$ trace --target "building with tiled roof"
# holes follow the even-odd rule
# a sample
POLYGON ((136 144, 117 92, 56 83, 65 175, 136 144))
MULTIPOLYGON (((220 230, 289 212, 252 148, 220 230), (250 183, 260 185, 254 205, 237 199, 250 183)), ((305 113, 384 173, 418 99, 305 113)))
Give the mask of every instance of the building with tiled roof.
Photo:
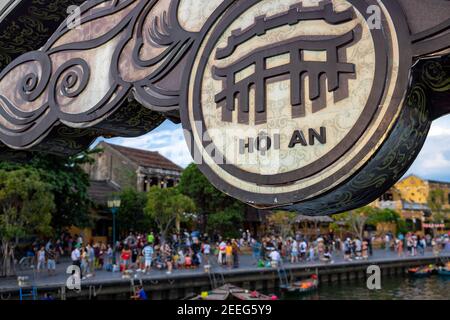
MULTIPOLYGON (((112 144, 108 144, 108 145, 127 157, 136 164, 145 168, 157 168, 166 170, 170 170, 180 172, 183 170, 182 168, 160 154, 161 153, 150 151, 137 149, 116 145, 112 144)), ((102 148, 103 147, 106 143, 102 144, 102 148)))
POLYGON ((106 206, 108 201, 112 195, 119 192, 120 188, 112 183, 108 181, 90 181, 90 185, 88 189, 88 193, 91 200, 95 203, 102 206, 106 206))
POLYGON ((167 187, 172 187, 178 184, 183 169, 179 166, 157 152, 125 147, 104 142, 102 142, 96 147, 103 151, 95 155, 95 161, 91 164, 85 165, 85 170, 89 175, 91 181, 102 182, 107 182, 121 189, 127 187, 131 187, 135 188, 139 191, 148 191, 152 186, 167 187))
POLYGON ((105 243, 112 238, 112 220, 111 213, 107 206, 107 201, 118 194, 124 188, 131 187, 142 192, 148 191, 153 186, 157 186, 163 188, 176 186, 179 182, 181 175, 183 169, 159 153, 151 151, 130 148, 112 144, 105 142, 101 142, 96 147, 102 151, 93 155, 94 161, 90 164, 84 165, 84 169, 90 178, 90 185, 88 189, 88 194, 94 205, 91 212, 92 228, 86 228, 81 230, 73 226, 69 231, 74 235, 82 235, 86 241, 102 242, 105 243))

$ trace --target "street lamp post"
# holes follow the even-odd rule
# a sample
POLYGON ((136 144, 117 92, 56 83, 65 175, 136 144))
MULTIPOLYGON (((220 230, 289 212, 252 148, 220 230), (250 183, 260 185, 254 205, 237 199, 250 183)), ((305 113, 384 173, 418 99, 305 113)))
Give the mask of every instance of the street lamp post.
POLYGON ((113 264, 116 264, 115 250, 116 242, 116 216, 121 204, 121 202, 120 198, 116 197, 107 201, 108 207, 112 212, 113 222, 113 247, 112 245, 113 253, 113 264))

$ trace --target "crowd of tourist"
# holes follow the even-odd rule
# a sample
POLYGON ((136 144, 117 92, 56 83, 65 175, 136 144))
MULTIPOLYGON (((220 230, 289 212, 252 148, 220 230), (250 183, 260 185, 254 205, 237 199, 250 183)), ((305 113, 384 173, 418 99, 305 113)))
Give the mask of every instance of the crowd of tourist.
POLYGON ((338 237, 331 233, 315 237, 305 236, 300 233, 287 237, 268 235, 258 239, 247 230, 242 232, 240 239, 226 239, 217 234, 211 237, 196 231, 192 232, 174 233, 164 240, 158 233, 138 234, 131 232, 122 240, 112 245, 104 243, 88 243, 80 236, 63 235, 55 241, 49 239, 45 244, 36 241, 27 253, 38 273, 47 270, 50 276, 55 275, 56 265, 63 256, 68 256, 74 265, 80 267, 82 279, 94 276, 97 270, 126 273, 130 270, 143 273, 149 273, 153 270, 160 270, 170 274, 177 269, 195 269, 201 267, 207 270, 212 267, 239 268, 242 254, 252 255, 252 265, 260 267, 277 267, 287 263, 318 262, 333 263, 336 256, 340 256, 347 261, 369 259, 373 254, 375 241, 379 247, 380 241, 387 252, 395 251, 398 257, 423 255, 428 248, 438 255, 442 249, 450 251, 449 235, 433 238, 429 236, 422 237, 413 233, 394 236, 389 233, 382 238, 368 237, 361 239, 357 237, 338 237))

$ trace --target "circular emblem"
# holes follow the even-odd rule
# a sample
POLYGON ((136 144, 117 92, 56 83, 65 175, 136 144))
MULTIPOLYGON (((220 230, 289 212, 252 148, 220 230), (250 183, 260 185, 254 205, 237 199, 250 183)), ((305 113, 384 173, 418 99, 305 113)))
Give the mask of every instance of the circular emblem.
POLYGON ((397 5, 385 0, 337 0, 320 2, 313 0, 248 0, 244 1, 224 1, 211 16, 201 31, 201 39, 194 48, 189 74, 184 75, 188 90, 183 94, 181 115, 193 158, 203 172, 221 190, 243 201, 268 207, 291 204, 315 197, 336 188, 361 169, 374 155, 387 137, 399 114, 406 89, 411 58, 409 45, 401 38, 408 33, 405 20, 397 5))

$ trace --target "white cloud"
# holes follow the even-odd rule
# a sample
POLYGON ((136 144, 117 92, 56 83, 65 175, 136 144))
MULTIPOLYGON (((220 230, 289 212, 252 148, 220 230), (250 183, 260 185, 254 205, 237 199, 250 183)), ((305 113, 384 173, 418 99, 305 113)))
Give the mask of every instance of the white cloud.
POLYGON ((438 153, 430 159, 431 157, 428 158, 429 161, 424 162, 422 166, 423 170, 429 170, 432 172, 438 171, 437 172, 442 171, 440 170, 444 168, 446 169, 450 168, 450 160, 446 159, 444 155, 442 153, 438 153))
POLYGON ((445 126, 444 120, 447 120, 447 119, 443 118, 442 120, 437 120, 437 122, 433 123, 429 133, 428 138, 433 137, 450 137, 450 119, 448 119, 448 121, 447 126, 445 126))
POLYGON ((185 167, 193 162, 184 138, 181 126, 170 123, 165 123, 164 125, 152 132, 143 136, 135 138, 118 138, 107 140, 113 143, 133 148, 156 151, 180 166, 185 167))
POLYGON ((407 174, 414 174, 427 179, 450 181, 450 115, 439 119, 434 122, 431 129, 424 146, 417 159, 409 170, 407 174))

